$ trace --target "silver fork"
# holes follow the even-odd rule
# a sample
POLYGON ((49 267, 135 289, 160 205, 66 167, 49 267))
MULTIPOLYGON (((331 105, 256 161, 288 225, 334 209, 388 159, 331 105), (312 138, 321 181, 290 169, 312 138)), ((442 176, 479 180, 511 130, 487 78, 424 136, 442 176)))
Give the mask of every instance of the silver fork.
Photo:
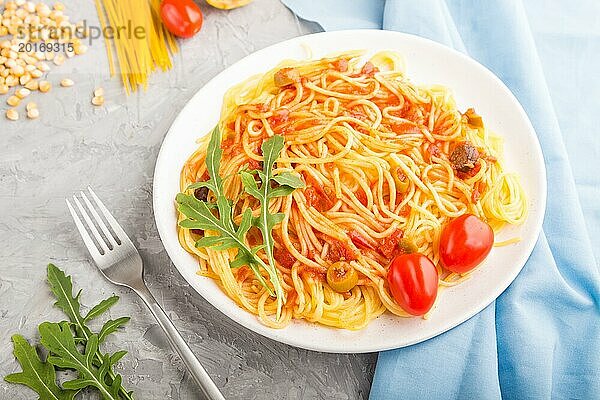
POLYGON ((79 192, 86 206, 87 210, 75 195, 72 199, 84 220, 82 221, 67 198, 66 203, 82 238, 96 265, 106 278, 113 283, 130 288, 144 301, 164 331, 169 341, 184 362, 194 379, 200 387, 205 398, 209 400, 224 400, 223 396, 183 338, 147 287, 143 279, 143 263, 139 253, 122 228, 89 186, 89 193, 95 203, 95 207, 83 191, 79 192), (110 226, 110 230, 97 212, 98 208, 110 226), (94 239, 88 234, 89 229, 94 239), (103 234, 98 231, 98 225, 103 234))

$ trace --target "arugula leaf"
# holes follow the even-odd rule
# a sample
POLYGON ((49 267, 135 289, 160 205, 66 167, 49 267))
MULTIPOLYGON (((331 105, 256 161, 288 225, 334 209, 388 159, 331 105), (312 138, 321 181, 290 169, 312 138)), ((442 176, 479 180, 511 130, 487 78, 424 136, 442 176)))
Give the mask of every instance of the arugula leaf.
POLYGON ((100 331, 98 335, 98 339, 101 344, 106 337, 110 334, 114 332, 121 327, 130 320, 130 317, 121 317, 113 321, 112 319, 105 322, 100 331))
POLYGON ((87 322, 97 317, 108 310, 111 307, 119 301, 119 296, 114 295, 104 300, 103 300, 89 311, 83 319, 84 322, 87 322))
POLYGON ((78 325, 84 325, 83 317, 80 314, 80 305, 79 298, 81 294, 80 290, 74 298, 72 294, 73 290, 72 281, 70 276, 66 276, 65 273, 53 264, 48 264, 47 270, 48 280, 51 290, 57 299, 54 305, 62 309, 72 322, 78 325))
POLYGON ((95 366, 93 361, 98 351, 98 338, 96 334, 91 335, 85 346, 85 351, 82 355, 78 349, 71 331, 71 324, 67 322, 56 323, 44 322, 39 327, 42 345, 48 349, 51 354, 48 358, 48 362, 58 367, 72 369, 78 372, 78 378, 65 382, 61 385, 66 389, 79 390, 88 386, 92 386, 98 389, 105 400, 119 400, 119 391, 121 387, 121 378, 118 374, 109 385, 105 379, 113 364, 109 354, 102 355, 99 367, 95 366))
POLYGON ((178 223, 181 227, 189 229, 200 229, 211 232, 212 236, 206 236, 198 240, 196 244, 197 247, 208 247, 221 251, 237 247, 238 251, 235 259, 230 263, 231 267, 240 267, 245 264, 251 268, 259 282, 266 288, 270 295, 276 295, 260 273, 261 267, 268 271, 269 267, 255 254, 263 247, 258 246, 253 248, 246 244, 244 238, 252 223, 252 211, 248 208, 244 213, 239 227, 234 224, 233 219, 231 201, 224 195, 223 181, 219 174, 219 169, 222 155, 221 144, 221 134, 218 126, 213 129, 207 150, 206 163, 209 180, 191 185, 186 189, 190 190, 200 187, 206 187, 212 191, 216 199, 216 208, 219 216, 213 215, 214 205, 197 199, 191 195, 180 193, 176 196, 179 211, 188 218, 178 223))
POLYGON ((272 179, 281 185, 285 185, 295 189, 304 187, 304 184, 301 179, 297 176, 290 172, 286 171, 272 177, 272 179))
POLYGON ((188 218, 178 223, 181 227, 189 229, 200 229, 209 233, 195 243, 197 247, 207 247, 220 251, 238 248, 237 256, 229 263, 233 269, 247 264, 253 271, 257 279, 267 290, 271 296, 277 297, 277 318, 280 317, 284 294, 273 256, 273 238, 271 232, 274 226, 284 218, 282 213, 272 214, 268 211, 269 200, 276 197, 289 195, 297 188, 303 187, 304 183, 298 177, 287 171, 276 175, 273 174, 273 165, 280 154, 284 144, 283 137, 275 136, 264 142, 262 146, 263 154, 263 170, 250 172, 244 170, 239 172, 245 191, 259 200, 261 204, 260 216, 253 219, 251 209, 245 209, 239 227, 233 222, 232 203, 224 194, 223 181, 219 174, 222 155, 220 130, 218 126, 213 129, 207 150, 206 163, 209 179, 204 182, 198 182, 188 186, 187 191, 205 186, 212 191, 216 199, 216 204, 196 199, 193 195, 179 193, 176 198, 179 211, 188 218), (253 224, 260 229, 263 236, 263 244, 251 247, 245 243, 245 235, 253 224), (269 263, 264 262, 257 254, 261 250, 265 251, 269 263), (269 286, 262 275, 261 268, 267 272, 271 286, 269 286), (260 188, 255 180, 253 173, 257 174, 261 183, 260 188), (271 181, 276 182, 279 186, 271 189, 271 181), (218 215, 214 213, 215 205, 218 215))
POLYGON ((13 352, 23 370, 22 372, 15 373, 8 375, 3 379, 8 382, 26 385, 33 390, 39 395, 41 400, 72 400, 77 392, 74 390, 64 390, 59 387, 56 382, 56 373, 51 363, 41 361, 34 347, 29 344, 21 335, 15 334, 12 338, 14 348, 13 352))
POLYGON ((198 240, 196 244, 197 247, 210 247, 216 250, 221 251, 236 247, 238 251, 237 257, 231 262, 231 267, 239 267, 243 265, 248 265, 252 269, 260 283, 268 290, 271 295, 275 295, 273 291, 267 284, 260 272, 259 265, 268 270, 268 266, 256 255, 256 250, 245 244, 244 237, 250 227, 252 218, 252 214, 250 209, 246 210, 242 218, 242 222, 237 229, 232 224, 231 228, 221 219, 214 216, 205 202, 201 201, 190 195, 179 193, 176 197, 179 209, 187 218, 179 223, 180 227, 191 229, 201 229, 205 231, 215 232, 217 236, 206 236, 198 240))
MULTIPOLYGON (((69 318, 75 329, 77 336, 81 337, 83 342, 89 341, 93 334, 86 322, 97 317, 106 311, 119 300, 119 296, 113 296, 102 301, 88 312, 84 318, 81 314, 80 309, 81 308, 79 299, 81 294, 81 290, 74 296, 71 276, 68 276, 61 270, 53 264, 48 264, 47 272, 48 276, 48 282, 52 291, 56 298, 55 305, 63 310, 69 318)), ((110 320, 105 323, 98 336, 99 343, 103 342, 107 335, 114 332, 128 321, 130 317, 122 317, 115 320, 110 320)), ((100 351, 96 351, 94 355, 93 362, 96 367, 102 365, 102 355, 100 351)), ((121 386, 120 393, 125 400, 132 400, 131 393, 121 386)), ((112 385, 116 377, 113 371, 109 370, 106 378, 109 385, 112 385)))
POLYGON ((49 353, 47 360, 42 361, 34 348, 20 335, 13 335, 14 354, 22 368, 22 372, 11 374, 4 377, 7 382, 23 384, 40 394, 40 400, 72 400, 79 390, 90 386, 97 387, 105 400, 132 400, 133 392, 126 391, 122 385, 122 377, 113 371, 113 366, 128 352, 119 351, 111 355, 102 353, 98 345, 110 334, 129 321, 129 316, 106 321, 99 334, 94 334, 85 322, 100 316, 118 301, 118 296, 112 296, 96 305, 83 318, 81 314, 80 291, 73 297, 73 287, 71 277, 52 264, 48 264, 48 283, 56 298, 55 305, 62 309, 71 320, 58 323, 44 322, 38 327, 42 344, 49 353), (59 385, 56 379, 56 367, 74 370, 78 372, 77 378, 59 385), (84 353, 80 353, 80 348, 84 348, 84 353))
POLYGON ((283 289, 280 283, 273 254, 274 246, 272 232, 273 227, 284 219, 284 213, 270 214, 269 209, 269 201, 274 198, 291 194, 295 189, 303 187, 304 183, 295 175, 289 172, 285 172, 274 176, 273 171, 273 166, 280 154, 284 146, 283 136, 275 135, 263 143, 261 147, 263 155, 263 171, 256 171, 261 183, 259 187, 252 173, 245 171, 240 172, 242 183, 247 193, 258 199, 260 203, 260 216, 254 220, 254 225, 259 228, 262 234, 264 248, 269 264, 268 272, 277 296, 277 320, 280 316, 283 300, 283 289), (276 181, 280 186, 273 188, 270 181, 276 181))

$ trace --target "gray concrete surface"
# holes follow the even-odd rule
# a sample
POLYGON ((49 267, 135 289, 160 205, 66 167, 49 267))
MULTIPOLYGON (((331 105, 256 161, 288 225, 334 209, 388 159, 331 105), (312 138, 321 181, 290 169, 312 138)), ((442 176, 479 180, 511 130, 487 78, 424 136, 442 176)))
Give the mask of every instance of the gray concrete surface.
MULTIPOLYGON (((195 387, 178 358, 168 347, 160 329, 140 300, 133 294, 107 283, 91 264, 66 208, 64 198, 90 184, 113 211, 140 250, 146 262, 147 283, 228 399, 367 399, 377 355, 330 355, 301 350, 263 338, 230 321, 189 287, 172 265, 159 239, 154 222, 151 203, 153 170, 162 139, 177 112, 196 91, 221 70, 249 53, 276 42, 312 31, 316 28, 299 21, 277 0, 258 0, 249 6, 228 12, 212 9, 204 3, 205 21, 202 33, 183 44, 172 71, 153 75, 147 92, 125 97, 117 79, 108 79, 103 43, 96 40, 87 55, 71 60, 49 74, 55 84, 63 77, 70 76, 77 84, 69 89, 56 87, 50 95, 33 95, 42 115, 39 120, 10 122, 0 117, 0 376, 16 371, 18 367, 12 355, 11 334, 17 332, 36 341, 36 326, 43 321, 64 318, 52 304, 51 295, 44 281, 46 264, 52 261, 73 275, 77 287, 83 288, 83 304, 89 305, 115 292, 122 300, 110 313, 112 318, 129 314, 133 319, 124 331, 108 338, 107 350, 126 349, 130 352, 117 366, 128 388, 134 389, 138 399, 195 399, 195 387), (96 86, 105 87, 107 100, 104 108, 90 106, 91 93, 96 86)), ((66 2, 74 19, 86 18, 95 24, 96 18, 92 0, 66 2)), ((35 399, 27 388, 0 381, 0 399, 35 399)), ((0 109, 3 115, 6 108, 3 97, 0 109)), ((86 393, 80 398, 95 398, 86 393)))

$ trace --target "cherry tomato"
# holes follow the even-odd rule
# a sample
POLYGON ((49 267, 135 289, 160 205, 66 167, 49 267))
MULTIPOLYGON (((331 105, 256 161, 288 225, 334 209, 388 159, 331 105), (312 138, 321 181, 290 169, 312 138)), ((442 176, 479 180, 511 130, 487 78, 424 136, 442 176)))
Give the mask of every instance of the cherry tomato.
POLYGON ((199 7, 191 0, 163 0, 160 7, 161 19, 168 30, 175 35, 183 38, 187 38, 191 37, 198 32, 201 28, 203 20, 203 16, 199 7))
POLYGON ((494 237, 493 230, 486 222, 471 214, 465 214, 453 220, 445 226, 441 234, 440 241, 440 260, 442 265, 448 270, 458 273, 462 273, 467 272, 473 269, 485 259, 491 250, 494 242, 494 237))
POLYGON ((390 266, 387 277, 391 292, 396 302, 408 313, 415 316, 422 315, 429 311, 433 305, 437 296, 438 286, 438 273, 432 261, 424 255, 419 253, 412 253, 408 254, 402 254, 395 257, 390 266))

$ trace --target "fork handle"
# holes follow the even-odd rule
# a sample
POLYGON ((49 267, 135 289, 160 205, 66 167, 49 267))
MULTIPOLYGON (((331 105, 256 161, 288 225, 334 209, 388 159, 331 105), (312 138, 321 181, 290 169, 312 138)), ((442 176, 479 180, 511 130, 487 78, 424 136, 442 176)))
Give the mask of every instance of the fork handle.
POLYGON ((174 325, 144 283, 132 288, 146 304, 154 316, 165 333, 171 345, 177 352, 187 367, 193 378, 199 386, 204 397, 208 400, 224 400, 223 396, 204 368, 191 350, 188 345, 174 325))

